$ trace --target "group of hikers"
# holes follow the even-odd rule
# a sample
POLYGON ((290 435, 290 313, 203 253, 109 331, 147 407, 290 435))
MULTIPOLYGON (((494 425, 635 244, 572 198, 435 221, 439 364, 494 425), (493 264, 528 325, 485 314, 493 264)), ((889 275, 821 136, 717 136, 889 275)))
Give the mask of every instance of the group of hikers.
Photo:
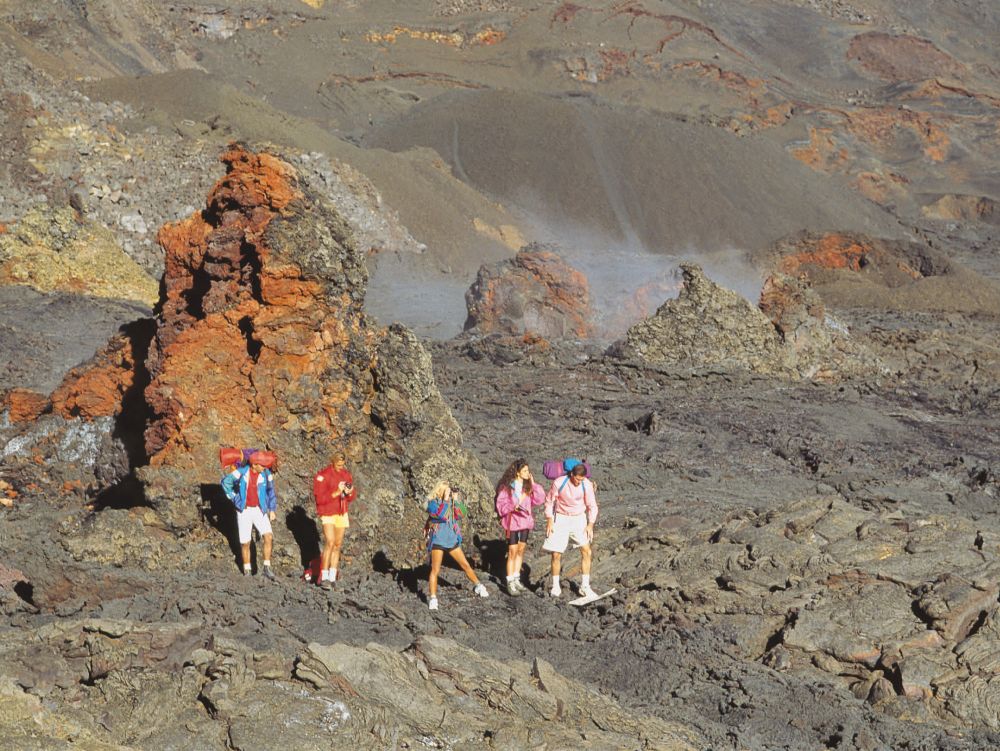
MULTIPOLYGON (((561 560, 570 543, 581 549, 582 575, 579 591, 582 598, 597 598, 590 585, 591 547, 598 510, 594 481, 590 480, 588 464, 575 459, 546 463, 546 476, 553 481, 548 491, 535 480, 527 460, 517 459, 506 468, 495 488, 495 507, 507 545, 505 590, 510 596, 518 596, 528 589, 521 582, 524 557, 530 533, 535 525, 533 509, 543 506, 546 525, 543 550, 551 554, 551 597, 562 596, 561 560)), ((262 545, 262 576, 275 579, 270 560, 274 538, 271 522, 275 520, 277 504, 273 472, 275 457, 271 452, 249 449, 223 449, 219 457, 228 470, 222 481, 223 491, 236 508, 237 526, 244 576, 252 575, 250 548, 253 529, 257 529, 262 545)), ((337 453, 330 464, 314 476, 313 493, 324 542, 315 573, 308 568, 305 578, 328 590, 334 588, 345 534, 350 525, 349 508, 358 493, 344 454, 337 453)), ((448 481, 438 482, 421 506, 428 515, 423 529, 430 562, 426 602, 431 610, 438 610, 437 581, 446 552, 473 583, 475 595, 486 598, 490 594, 470 565, 462 549, 462 522, 468 511, 466 503, 448 481)))

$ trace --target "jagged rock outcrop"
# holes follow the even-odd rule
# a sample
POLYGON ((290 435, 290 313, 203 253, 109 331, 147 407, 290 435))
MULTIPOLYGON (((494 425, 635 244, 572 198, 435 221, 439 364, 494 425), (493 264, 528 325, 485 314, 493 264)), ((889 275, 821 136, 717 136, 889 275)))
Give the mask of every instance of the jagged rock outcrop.
POLYGON ((311 479, 337 449, 345 451, 362 493, 352 512, 352 538, 368 549, 382 549, 397 563, 419 549, 422 518, 415 502, 437 479, 450 479, 474 501, 488 506, 488 486, 476 460, 461 448, 461 433, 437 391, 428 359, 415 338, 399 326, 382 331, 361 312, 367 279, 363 254, 354 245, 349 228, 336 209, 299 180, 295 168, 277 156, 236 145, 223 156, 228 171, 211 192, 205 210, 180 223, 165 226, 159 235, 166 254, 162 310, 146 364, 150 380, 144 395, 151 414, 144 437, 150 465, 138 471, 148 500, 168 528, 185 534, 199 526, 200 516, 217 496, 219 445, 266 446, 279 454, 278 494, 281 504, 312 508, 311 479))
POLYGON ((826 380, 845 377, 874 375, 885 370, 877 357, 862 343, 850 335, 846 327, 828 314, 819 295, 803 281, 779 273, 772 274, 765 282, 761 292, 759 308, 769 319, 781 337, 784 346, 782 355, 785 367, 799 377, 826 380))
POLYGON ((665 302, 653 316, 632 326, 624 339, 612 348, 614 354, 658 364, 668 364, 694 368, 717 367, 758 372, 774 372, 780 368, 782 344, 780 336, 768 318, 737 293, 715 284, 695 264, 682 264, 683 286, 677 298, 665 302))
POLYGON ((465 295, 468 314, 464 329, 473 329, 480 333, 496 333, 512 336, 532 335, 551 340, 586 337, 591 333, 589 284, 584 274, 568 264, 550 246, 531 244, 521 249, 513 259, 481 267, 475 281, 465 295))
POLYGON ((611 347, 611 354, 656 364, 695 368, 718 368, 776 375, 783 377, 828 380, 881 374, 885 368, 874 353, 827 313, 823 302, 807 283, 777 271, 764 282, 758 307, 753 306, 741 296, 714 283, 696 265, 682 264, 683 286, 678 297, 663 304, 654 315, 630 328, 624 339, 611 347))

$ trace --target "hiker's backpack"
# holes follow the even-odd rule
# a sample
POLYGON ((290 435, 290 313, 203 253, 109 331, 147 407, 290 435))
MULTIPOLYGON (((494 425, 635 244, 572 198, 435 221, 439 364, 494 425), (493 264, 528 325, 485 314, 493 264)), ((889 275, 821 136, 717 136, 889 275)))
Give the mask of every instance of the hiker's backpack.
POLYGON ((586 460, 581 460, 569 457, 562 460, 548 460, 543 463, 543 475, 550 480, 554 480, 561 476, 566 475, 576 466, 582 464, 586 470, 586 476, 589 480, 591 476, 591 470, 589 464, 586 460))
POLYGON ((220 465, 223 467, 234 465, 238 467, 244 466, 249 463, 250 456, 259 450, 256 448, 246 448, 220 447, 219 454, 220 465))

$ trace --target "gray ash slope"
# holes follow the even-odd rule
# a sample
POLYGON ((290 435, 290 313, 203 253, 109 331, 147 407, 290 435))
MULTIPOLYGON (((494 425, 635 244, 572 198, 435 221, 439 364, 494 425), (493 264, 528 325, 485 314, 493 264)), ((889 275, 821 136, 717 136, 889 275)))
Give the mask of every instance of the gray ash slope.
MULTIPOLYGON (((530 555, 531 595, 513 600, 496 591, 503 556, 499 539, 470 541, 492 579, 490 600, 474 599, 457 571, 446 572, 441 611, 432 615, 420 597, 425 573, 361 555, 348 536, 342 587, 329 597, 298 582, 300 565, 319 545, 315 523, 303 507, 282 508, 275 559, 282 576, 275 587, 238 577, 225 501, 201 508, 204 524, 185 538, 168 533, 128 480, 130 438, 102 422, 40 420, 36 449, 0 466, 17 497, 0 512, 0 732, 13 749, 333 748, 445 748, 982 749, 1000 746, 1000 562, 997 334, 995 312, 945 298, 963 281, 888 294, 861 275, 817 286, 830 313, 876 354, 889 372, 830 384, 754 376, 717 367, 675 368, 604 357, 594 349, 524 347, 471 336, 432 347, 437 384, 491 478, 511 459, 587 455, 602 487, 594 582, 620 591, 598 607, 578 611, 544 597, 545 559, 530 555), (82 476, 63 457, 85 455, 91 463, 82 476)), ((446 333, 461 328, 461 296, 481 264, 510 256, 523 241, 553 240, 622 258, 643 245, 655 256, 733 256, 729 244, 764 258, 770 244, 799 230, 853 232, 922 244, 987 280, 1000 278, 996 255, 999 13, 991 3, 785 0, 716 3, 336 2, 10 2, 1 28, 0 232, 14 232, 26 213, 70 206, 109 229, 125 251, 156 277, 163 269, 156 228, 191 212, 220 173, 217 154, 230 138, 269 139, 295 154, 303 177, 346 215, 376 268, 371 309, 446 333), (424 308, 421 291, 455 300, 424 308)), ((36 292, 4 285, 0 317, 0 386, 46 391, 144 309, 67 290, 36 292)))

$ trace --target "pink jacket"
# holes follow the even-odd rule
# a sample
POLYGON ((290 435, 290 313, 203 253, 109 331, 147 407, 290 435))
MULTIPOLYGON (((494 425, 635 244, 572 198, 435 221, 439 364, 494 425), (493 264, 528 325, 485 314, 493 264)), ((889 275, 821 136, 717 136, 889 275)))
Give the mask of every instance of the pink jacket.
POLYGON ((598 509, 594 487, 591 481, 585 478, 579 486, 575 486, 564 474, 554 481, 545 499, 545 516, 550 518, 557 514, 575 516, 586 512, 588 523, 593 524, 596 520, 598 513, 598 509))
POLYGON ((534 519, 531 511, 532 507, 542 505, 545 501, 544 488, 536 481, 532 486, 531 491, 519 501, 515 497, 511 487, 502 488, 497 495, 495 503, 497 512, 500 517, 503 528, 506 532, 510 532, 534 529, 534 519))

